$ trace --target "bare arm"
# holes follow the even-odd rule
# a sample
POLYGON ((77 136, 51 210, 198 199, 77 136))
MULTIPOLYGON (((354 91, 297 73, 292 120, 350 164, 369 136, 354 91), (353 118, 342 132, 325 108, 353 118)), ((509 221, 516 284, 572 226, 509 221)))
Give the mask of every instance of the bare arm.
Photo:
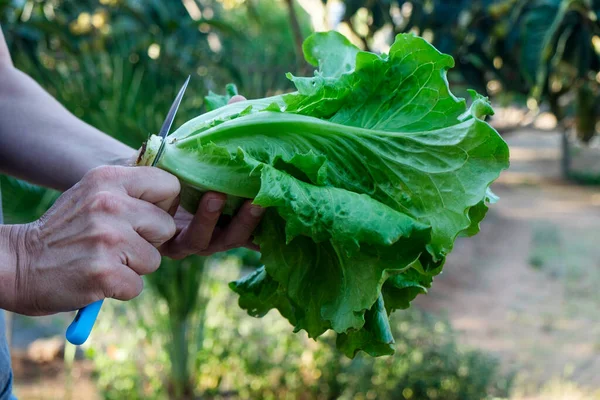
POLYGON ((115 164, 123 164, 135 154, 134 150, 78 119, 67 110, 26 74, 14 68, 0 29, 0 172, 15 176, 37 184, 61 190, 71 187, 83 177, 86 172, 100 165, 115 164))
POLYGON ((0 28, 0 171, 37 184, 66 191, 40 220, 28 225, 0 226, 0 308, 31 314, 49 313, 76 308, 104 297, 128 299, 136 296, 142 288, 139 276, 156 270, 160 261, 160 254, 177 258, 193 254, 209 254, 241 246, 256 248, 251 242, 253 231, 258 224, 264 210, 247 200, 226 228, 216 226, 226 198, 224 194, 209 192, 202 197, 197 213, 193 216, 180 208, 176 211, 179 183, 175 177, 155 168, 105 166, 109 164, 124 164, 135 156, 134 150, 80 120, 70 113, 28 76, 14 68, 0 28))

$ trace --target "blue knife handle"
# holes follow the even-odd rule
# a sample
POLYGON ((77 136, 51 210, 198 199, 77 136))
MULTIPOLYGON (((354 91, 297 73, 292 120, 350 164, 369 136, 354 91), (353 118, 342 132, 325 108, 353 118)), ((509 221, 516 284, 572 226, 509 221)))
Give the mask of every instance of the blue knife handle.
POLYGON ((68 328, 66 332, 66 337, 69 342, 75 345, 82 345, 87 339, 91 332, 100 310, 104 300, 99 300, 80 309, 73 321, 68 328))

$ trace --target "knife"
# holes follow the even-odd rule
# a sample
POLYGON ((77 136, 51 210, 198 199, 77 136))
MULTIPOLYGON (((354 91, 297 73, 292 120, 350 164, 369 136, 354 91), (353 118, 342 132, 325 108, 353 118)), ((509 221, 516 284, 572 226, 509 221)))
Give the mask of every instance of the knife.
MULTIPOLYGON (((71 343, 75 345, 82 345, 88 338, 94 325, 104 300, 99 300, 80 309, 77 313, 73 321, 66 330, 66 339, 71 343)), ((153 167, 157 165, 158 161, 164 150, 166 139, 190 79, 189 75, 171 106, 158 135, 162 140, 155 158, 152 163, 153 167)))

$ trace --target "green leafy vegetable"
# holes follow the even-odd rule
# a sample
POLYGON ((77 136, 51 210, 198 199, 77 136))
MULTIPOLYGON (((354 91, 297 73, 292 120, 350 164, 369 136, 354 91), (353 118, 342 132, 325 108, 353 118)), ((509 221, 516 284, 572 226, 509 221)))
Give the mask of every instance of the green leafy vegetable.
MULTIPOLYGON (((387 56, 360 51, 339 33, 315 33, 304 42, 305 59, 319 68, 312 77, 289 76, 298 92, 223 106, 189 121, 170 136, 158 166, 177 175, 183 184, 182 205, 193 212, 203 190, 215 190, 229 194, 231 213, 243 198, 254 198, 254 203, 268 208, 254 239, 261 247, 263 267, 229 286, 240 295, 239 305, 258 317, 275 308, 294 325, 296 331, 303 329, 314 339, 330 329, 338 333, 338 347, 351 358, 361 349, 374 356, 392 354, 394 341, 389 326, 389 313, 408 307, 411 300, 431 286, 433 276, 439 273, 457 235, 474 235, 487 210, 486 202, 495 199, 488 187, 508 165, 508 148, 498 133, 483 120, 493 112, 488 100, 472 91, 472 106, 450 94, 446 75, 454 60, 415 35, 398 35, 387 56)), ((150 164, 160 140, 152 136, 141 159, 141 164, 150 164)))
POLYGON ((209 93, 205 98, 205 104, 208 111, 211 111, 221 107, 225 106, 233 96, 238 95, 237 87, 233 84, 227 84, 226 87, 226 95, 219 95, 211 91, 209 93))

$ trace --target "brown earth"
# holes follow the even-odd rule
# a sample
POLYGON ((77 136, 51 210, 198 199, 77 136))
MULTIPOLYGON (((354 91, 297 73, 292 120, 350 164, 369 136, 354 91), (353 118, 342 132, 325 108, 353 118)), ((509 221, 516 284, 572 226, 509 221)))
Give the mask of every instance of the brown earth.
POLYGON ((75 360, 71 374, 66 373, 63 358, 56 358, 52 361, 40 363, 32 361, 25 351, 12 349, 11 353, 15 380, 15 386, 14 390, 19 400, 45 400, 74 399, 97 400, 101 398, 97 392, 92 376, 93 368, 92 362, 88 360, 75 360), (70 382, 66 379, 70 376, 70 382))
POLYGON ((517 370, 519 386, 524 394, 537 392, 541 384, 558 377, 595 389, 600 388, 600 240, 600 188, 584 187, 564 182, 559 174, 559 134, 529 131, 507 137, 511 150, 511 168, 505 172, 492 188, 501 199, 491 210, 482 225, 480 234, 472 238, 459 239, 441 275, 437 278, 429 294, 417 300, 417 305, 447 317, 458 331, 462 343, 488 351, 498 356, 507 370, 517 370))

